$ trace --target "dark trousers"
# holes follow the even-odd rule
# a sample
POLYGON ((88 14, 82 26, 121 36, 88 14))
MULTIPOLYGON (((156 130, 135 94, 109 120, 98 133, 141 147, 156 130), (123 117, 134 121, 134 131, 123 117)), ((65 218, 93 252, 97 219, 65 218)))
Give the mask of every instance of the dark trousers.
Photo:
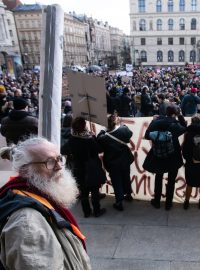
MULTIPOLYGON (((173 199, 175 184, 175 180, 178 173, 178 169, 168 172, 168 181, 166 189, 166 204, 171 204, 173 199)), ((155 188, 154 186, 155 200, 158 202, 160 202, 162 193, 162 189, 163 177, 164 173, 157 173, 155 177, 155 188)))
POLYGON ((91 214, 91 208, 89 200, 89 194, 91 191, 91 201, 94 213, 95 214, 97 214, 100 210, 99 193, 99 188, 98 186, 92 187, 87 187, 84 185, 79 185, 79 187, 81 194, 81 203, 83 212, 87 215, 91 214))
POLYGON ((109 170, 109 173, 113 187, 115 195, 115 198, 117 203, 122 201, 124 199, 124 195, 133 193, 132 192, 130 176, 130 166, 126 166, 125 168, 121 168, 119 165, 119 167, 113 168, 109 170))

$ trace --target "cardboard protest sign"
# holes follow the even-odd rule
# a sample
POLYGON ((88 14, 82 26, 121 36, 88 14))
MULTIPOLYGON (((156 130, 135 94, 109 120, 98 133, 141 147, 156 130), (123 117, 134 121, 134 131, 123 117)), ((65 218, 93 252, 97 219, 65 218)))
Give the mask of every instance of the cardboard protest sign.
POLYGON ((107 126, 107 113, 106 94, 105 83, 104 79, 100 77, 96 77, 82 73, 70 71, 68 73, 69 90, 71 98, 72 103, 73 117, 83 116, 88 121, 103 125, 103 126, 107 126))

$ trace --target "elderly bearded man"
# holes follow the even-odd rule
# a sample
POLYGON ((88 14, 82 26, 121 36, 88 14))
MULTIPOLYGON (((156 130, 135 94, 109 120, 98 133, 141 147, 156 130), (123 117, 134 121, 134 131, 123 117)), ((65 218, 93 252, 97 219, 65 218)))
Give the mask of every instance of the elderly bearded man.
POLYGON ((0 248, 0 257, 1 263, 5 269, 14 270, 48 269, 51 270, 65 269, 70 270, 86 270, 91 269, 89 258, 85 250, 84 236, 81 233, 75 220, 69 210, 66 208, 75 202, 77 194, 77 188, 74 180, 70 173, 63 168, 64 162, 58 151, 56 146, 45 139, 41 138, 31 138, 15 146, 11 153, 12 157, 13 167, 19 174, 18 176, 13 178, 5 185, 0 190, 0 248))

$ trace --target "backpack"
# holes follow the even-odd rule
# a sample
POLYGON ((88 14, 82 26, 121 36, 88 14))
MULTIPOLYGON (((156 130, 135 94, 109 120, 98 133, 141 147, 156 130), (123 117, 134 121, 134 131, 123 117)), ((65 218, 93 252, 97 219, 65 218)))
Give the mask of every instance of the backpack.
POLYGON ((200 135, 195 135, 193 139, 193 152, 192 150, 193 154, 192 156, 193 158, 193 162, 196 163, 200 163, 200 135))
POLYGON ((167 158, 172 154, 174 153, 174 146, 172 137, 172 133, 169 131, 154 131, 149 133, 149 136, 152 141, 152 144, 153 154, 157 157, 162 159, 167 158))

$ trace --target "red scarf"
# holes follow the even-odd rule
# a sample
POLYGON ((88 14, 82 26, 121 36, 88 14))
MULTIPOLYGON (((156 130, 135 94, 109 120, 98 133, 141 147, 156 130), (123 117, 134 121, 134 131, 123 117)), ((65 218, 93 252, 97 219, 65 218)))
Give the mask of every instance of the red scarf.
MULTIPOLYGON (((56 212, 60 214, 61 216, 71 224, 75 226, 79 229, 79 227, 75 219, 70 211, 66 208, 61 207, 52 200, 45 194, 40 191, 34 187, 28 184, 26 179, 19 176, 15 176, 17 177, 11 177, 9 182, 4 185, 4 186, 0 188, 0 197, 4 196, 6 192, 10 189, 16 189, 25 191, 33 193, 40 196, 44 198, 52 205, 56 212)), ((84 240, 80 239, 82 242, 85 249, 86 249, 85 242, 84 240)))

